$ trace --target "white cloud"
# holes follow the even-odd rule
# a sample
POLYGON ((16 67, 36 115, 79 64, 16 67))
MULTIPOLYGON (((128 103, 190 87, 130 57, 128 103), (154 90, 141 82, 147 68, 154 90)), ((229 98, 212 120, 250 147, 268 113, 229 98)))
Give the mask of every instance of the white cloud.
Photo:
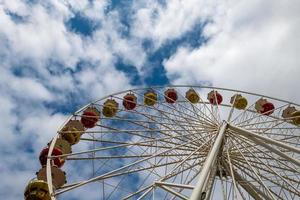
POLYGON ((128 80, 124 74, 120 73, 117 72, 113 70, 109 71, 109 69, 100 70, 96 70, 88 69, 79 73, 78 78, 79 84, 79 88, 84 89, 86 89, 87 94, 89 94, 91 99, 89 100, 96 100, 96 98, 103 97, 110 94, 114 92, 120 91, 126 88, 130 88, 129 80, 128 80))
POLYGON ((138 37, 143 38, 147 38, 152 39, 157 47, 169 40, 175 39, 181 36, 186 32, 192 30, 193 26, 199 23, 203 23, 213 15, 216 13, 222 3, 216 0, 212 1, 194 0, 169 0, 171 1, 166 1, 166 5, 164 5, 154 2, 143 3, 139 2, 136 3, 135 8, 140 8, 135 12, 132 34, 138 37))
POLYGON ((14 97, 18 97, 22 99, 25 99, 33 101, 40 100, 45 100, 49 101, 53 100, 53 96, 49 90, 41 83, 37 80, 29 78, 24 77, 20 78, 13 75, 11 73, 4 69, 0 69, 0 77, 1 89, 3 93, 7 93, 14 97))
POLYGON ((164 64, 169 78, 171 78, 173 83, 198 83, 204 80, 210 81, 216 86, 233 88, 247 90, 299 102, 299 96, 295 90, 295 86, 299 84, 298 74, 300 74, 299 61, 297 54, 300 49, 300 41, 299 37, 300 29, 300 15, 297 9, 300 5, 298 1, 291 1, 287 2, 279 1, 250 1, 252 2, 229 1, 227 5, 224 3, 224 10, 217 13, 213 16, 213 22, 207 25, 204 31, 205 36, 212 38, 206 44, 196 49, 180 48, 169 60, 165 60, 164 64))

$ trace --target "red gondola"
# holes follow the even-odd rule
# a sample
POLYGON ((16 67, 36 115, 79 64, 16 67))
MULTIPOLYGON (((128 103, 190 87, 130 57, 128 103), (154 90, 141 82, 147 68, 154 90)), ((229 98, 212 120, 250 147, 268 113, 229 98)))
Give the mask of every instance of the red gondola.
POLYGON ((94 107, 90 107, 86 109, 83 113, 81 118, 81 122, 84 126, 86 128, 91 128, 95 127, 95 126, 98 121, 100 116, 100 112, 95 108, 94 107))
MULTIPOLYGON (((39 160, 42 166, 46 165, 47 161, 48 151, 49 153, 49 147, 45 148, 41 151, 39 158, 39 160)), ((54 158, 53 160, 53 164, 57 166, 58 167, 64 166, 63 165, 65 161, 64 159, 60 158, 54 158)), ((62 151, 58 148, 54 148, 52 152, 52 156, 57 156, 62 155, 62 151)))
POLYGON ((275 107, 273 103, 270 102, 263 98, 262 98, 257 101, 256 101, 255 105, 255 109, 256 109, 258 113, 269 116, 270 115, 274 112, 275 107))
POLYGON ((263 108, 262 114, 267 115, 271 115, 274 111, 275 108, 273 104, 269 102, 266 103, 262 106, 263 108))
POLYGON ((218 93, 219 92, 213 90, 213 92, 212 90, 209 94, 208 92, 208 96, 207 98, 211 104, 215 105, 220 104, 222 103, 223 99, 222 95, 218 93))
POLYGON ((123 106, 126 107, 124 108, 128 110, 132 110, 136 107, 137 103, 137 99, 135 95, 133 94, 127 93, 129 94, 126 94, 123 98, 123 106))
POLYGON ((165 95, 165 99, 167 103, 175 103, 177 99, 178 98, 177 93, 174 89, 167 89, 164 94, 165 95))

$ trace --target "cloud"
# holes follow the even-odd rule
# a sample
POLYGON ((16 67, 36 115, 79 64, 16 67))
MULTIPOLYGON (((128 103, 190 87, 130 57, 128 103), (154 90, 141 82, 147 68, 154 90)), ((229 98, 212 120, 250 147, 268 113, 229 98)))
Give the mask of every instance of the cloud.
POLYGON ((137 2, 134 6, 139 8, 133 17, 133 25, 132 34, 140 38, 148 38, 152 39, 157 47, 158 47, 168 41, 181 37, 185 33, 189 31, 193 28, 195 24, 203 23, 209 19, 219 8, 218 1, 209 1, 189 0, 185 1, 177 0, 168 1, 164 4, 156 2, 137 2))
POLYGON ((296 8, 300 5, 298 1, 289 1, 288 3, 268 1, 238 2, 229 0, 228 5, 224 3, 223 10, 214 14, 205 28, 203 34, 210 40, 205 44, 196 49, 192 49, 184 47, 180 48, 171 58, 164 61, 164 65, 169 78, 176 84, 192 83, 196 84, 204 80, 210 81, 216 86, 233 88, 252 91, 281 98, 292 99, 299 102, 299 97, 295 92, 295 85, 300 84, 297 77, 300 72, 299 64, 300 64, 297 54, 300 49, 300 41, 298 36, 300 31, 299 20, 299 13, 296 8))

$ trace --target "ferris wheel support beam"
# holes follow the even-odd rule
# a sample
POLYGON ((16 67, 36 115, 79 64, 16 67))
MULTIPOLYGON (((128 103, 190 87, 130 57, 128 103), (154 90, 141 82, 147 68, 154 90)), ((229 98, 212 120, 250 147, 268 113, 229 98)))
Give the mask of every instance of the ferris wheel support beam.
POLYGON ((203 197, 203 193, 207 186, 209 182, 210 181, 207 181, 213 169, 212 167, 215 162, 216 164, 216 159, 219 153, 222 143, 228 124, 225 120, 224 120, 219 129, 217 137, 214 144, 205 161, 201 170, 198 181, 194 189, 190 198, 190 200, 200 200, 204 199, 203 197))

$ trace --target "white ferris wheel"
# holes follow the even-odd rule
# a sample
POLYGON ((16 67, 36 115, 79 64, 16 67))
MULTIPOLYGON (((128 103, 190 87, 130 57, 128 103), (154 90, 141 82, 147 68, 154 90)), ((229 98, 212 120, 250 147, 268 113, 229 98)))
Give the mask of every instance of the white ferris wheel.
POLYGON ((85 196, 87 200, 93 199, 91 192, 96 195, 95 199, 108 200, 127 200, 136 199, 181 200, 236 199, 240 200, 257 199, 290 199, 295 200, 300 199, 300 105, 291 102, 253 93, 222 88, 198 86, 170 86, 133 89, 116 93, 87 104, 77 111, 65 122, 46 148, 42 150, 40 156, 41 168, 37 173, 37 177, 29 182, 25 190, 24 196, 25 200, 46 200, 65 199, 79 192, 85 196))

